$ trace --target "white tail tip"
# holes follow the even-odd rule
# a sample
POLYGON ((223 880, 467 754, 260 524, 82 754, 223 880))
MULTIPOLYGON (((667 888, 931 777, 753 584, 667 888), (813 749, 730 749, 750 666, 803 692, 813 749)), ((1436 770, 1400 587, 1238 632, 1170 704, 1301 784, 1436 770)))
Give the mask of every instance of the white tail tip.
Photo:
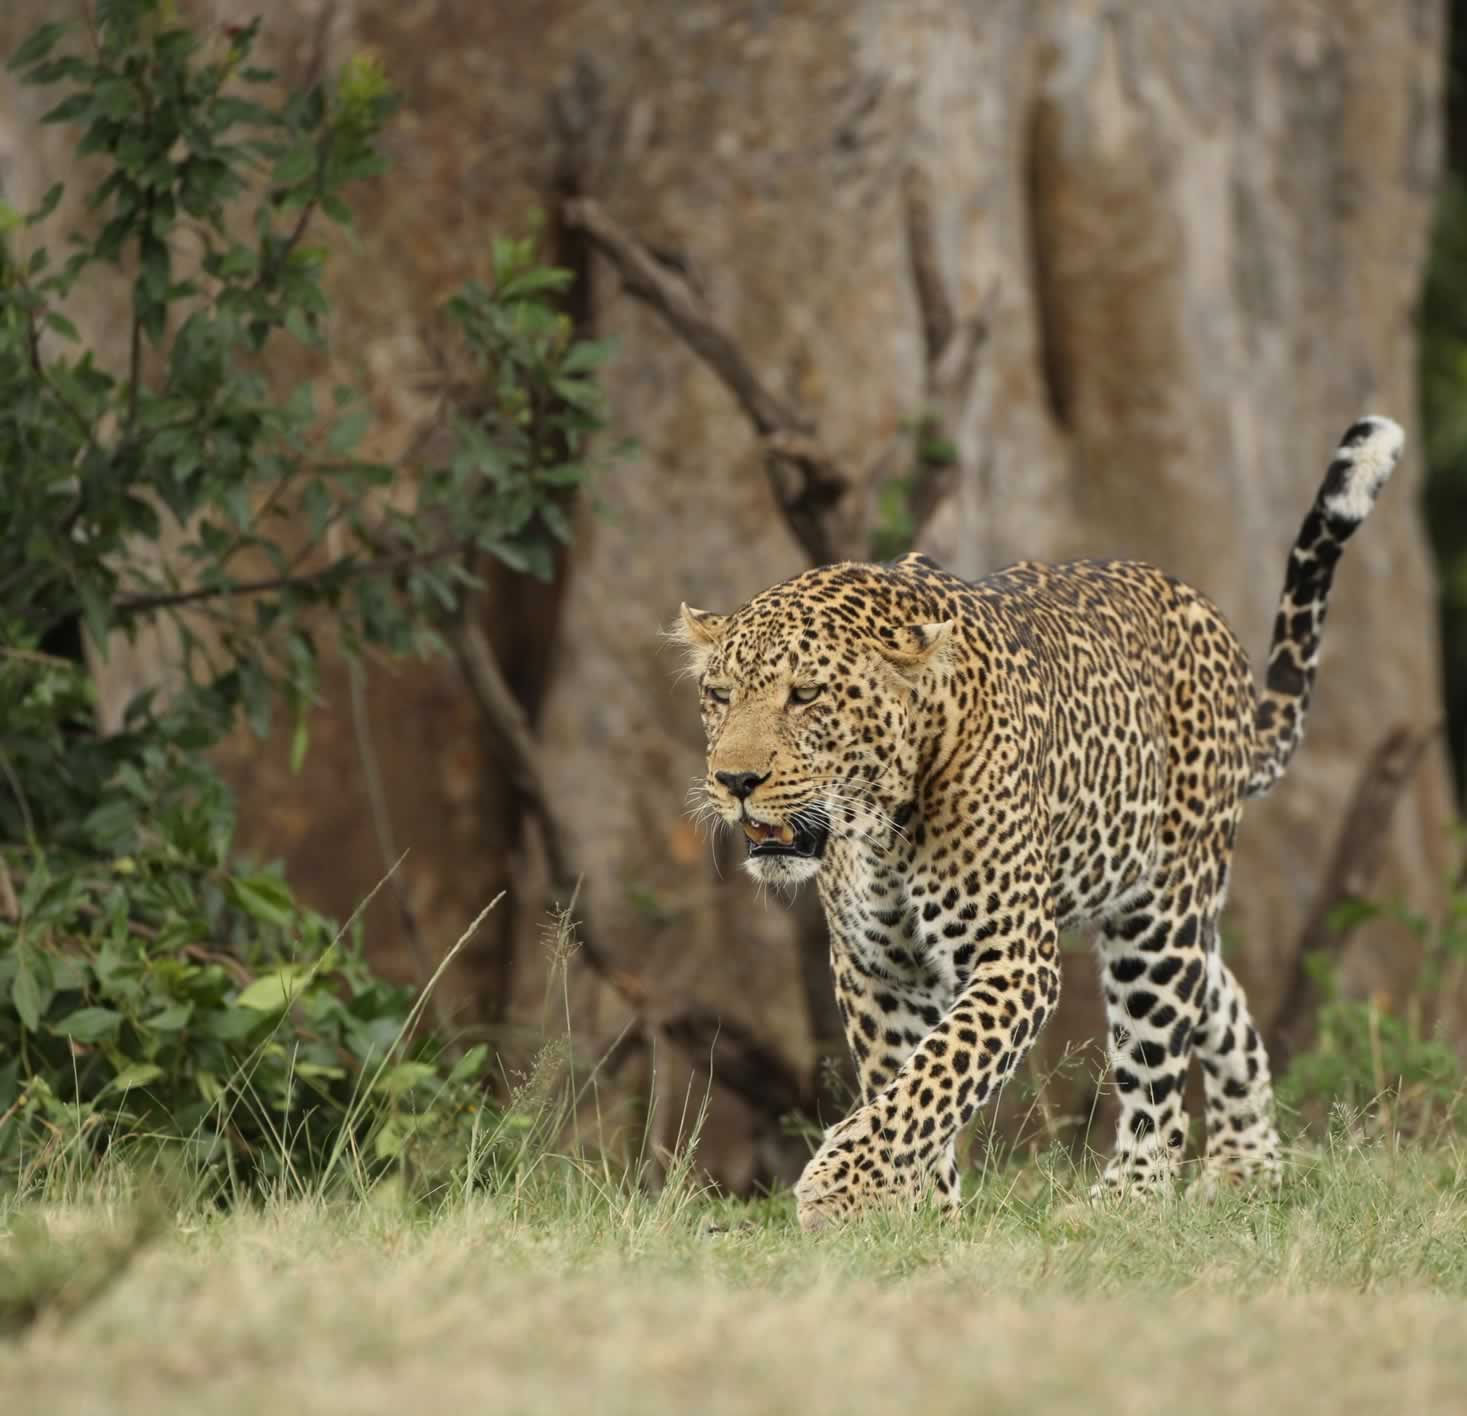
POLYGON ((1389 478, 1403 450, 1405 438, 1402 428, 1394 420, 1379 416, 1367 416, 1354 423, 1345 434, 1330 466, 1320 496, 1320 505, 1329 516, 1358 523, 1368 515, 1381 488, 1389 478))

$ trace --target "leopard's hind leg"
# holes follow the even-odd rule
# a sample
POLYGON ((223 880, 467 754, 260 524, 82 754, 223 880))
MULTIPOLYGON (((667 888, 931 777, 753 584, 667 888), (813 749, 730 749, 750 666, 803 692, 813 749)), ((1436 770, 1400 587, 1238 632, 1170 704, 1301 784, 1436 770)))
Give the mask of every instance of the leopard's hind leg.
POLYGON ((1194 1043, 1203 1068, 1206 1103, 1207 1135, 1202 1184, 1209 1193, 1221 1183, 1258 1183, 1277 1188, 1281 1179, 1280 1141, 1274 1123, 1274 1108, 1268 1057, 1242 990, 1220 953, 1215 925, 1208 949, 1203 1015, 1194 1043))
POLYGON ((1196 1034, 1202 1020, 1206 951, 1202 914, 1196 903, 1207 882, 1206 870, 1177 868, 1122 914, 1109 919, 1102 930, 1100 946, 1112 1078, 1120 1101, 1114 1152, 1091 1196, 1165 1194, 1170 1188, 1185 1147, 1188 1123, 1184 1105, 1185 1086, 1196 1034))
POLYGON ((1168 1189, 1183 1155, 1187 1130, 1184 1096, 1190 1060, 1195 1053, 1203 1065, 1207 1131, 1202 1183, 1209 1192, 1222 1180, 1278 1184, 1281 1168, 1268 1060, 1242 990, 1220 953, 1218 924, 1224 900, 1238 812, 1194 836, 1186 853, 1159 872, 1153 891, 1103 927, 1101 948, 1113 1077, 1121 1099, 1116 1149, 1096 1191, 1149 1193, 1168 1189))

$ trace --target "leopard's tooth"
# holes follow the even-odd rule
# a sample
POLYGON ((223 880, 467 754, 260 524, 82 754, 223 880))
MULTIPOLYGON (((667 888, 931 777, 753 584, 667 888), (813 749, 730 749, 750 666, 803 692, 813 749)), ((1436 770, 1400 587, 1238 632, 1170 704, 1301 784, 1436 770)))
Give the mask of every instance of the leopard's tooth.
POLYGON ((782 843, 787 845, 793 843, 795 835, 793 828, 788 824, 784 824, 779 829, 779 837, 782 843))
POLYGON ((743 826, 744 831, 749 840, 757 844, 763 839, 763 834, 761 828, 754 823, 750 822, 746 822, 743 826))

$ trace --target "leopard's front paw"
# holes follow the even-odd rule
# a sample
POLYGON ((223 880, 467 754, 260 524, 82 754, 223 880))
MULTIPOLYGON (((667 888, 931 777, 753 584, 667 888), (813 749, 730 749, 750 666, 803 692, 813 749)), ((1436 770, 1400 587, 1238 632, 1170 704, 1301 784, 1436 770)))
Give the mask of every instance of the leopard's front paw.
POLYGON ((883 1159, 878 1120, 864 1107, 827 1131, 823 1145, 805 1168, 795 1188, 798 1218, 802 1229, 809 1233, 845 1220, 876 1201, 884 1188, 883 1175, 889 1164, 883 1159))

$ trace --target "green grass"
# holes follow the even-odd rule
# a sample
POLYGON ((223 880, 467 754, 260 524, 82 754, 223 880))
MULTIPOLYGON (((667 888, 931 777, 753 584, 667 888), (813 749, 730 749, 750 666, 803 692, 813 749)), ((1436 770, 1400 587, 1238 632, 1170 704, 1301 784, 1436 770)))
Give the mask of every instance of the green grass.
POLYGON ((1467 1378, 1467 1149, 1344 1143, 1296 1158, 1281 1198, 1139 1204, 1097 1212, 1077 1203, 1084 1177, 1056 1159, 986 1177, 958 1222, 894 1217, 815 1237, 800 1234, 787 1199, 741 1205, 698 1194, 682 1172, 656 1197, 595 1171, 545 1157, 490 1193, 458 1194, 431 1207, 408 1203, 392 1185, 331 1200, 316 1195, 217 1214, 190 1200, 168 1202, 122 1171, 0 1206, 0 1332, 10 1311, 14 1335, 0 1338, 0 1391, 5 1412, 576 1412, 1168 1412, 1459 1410, 1467 1378))

